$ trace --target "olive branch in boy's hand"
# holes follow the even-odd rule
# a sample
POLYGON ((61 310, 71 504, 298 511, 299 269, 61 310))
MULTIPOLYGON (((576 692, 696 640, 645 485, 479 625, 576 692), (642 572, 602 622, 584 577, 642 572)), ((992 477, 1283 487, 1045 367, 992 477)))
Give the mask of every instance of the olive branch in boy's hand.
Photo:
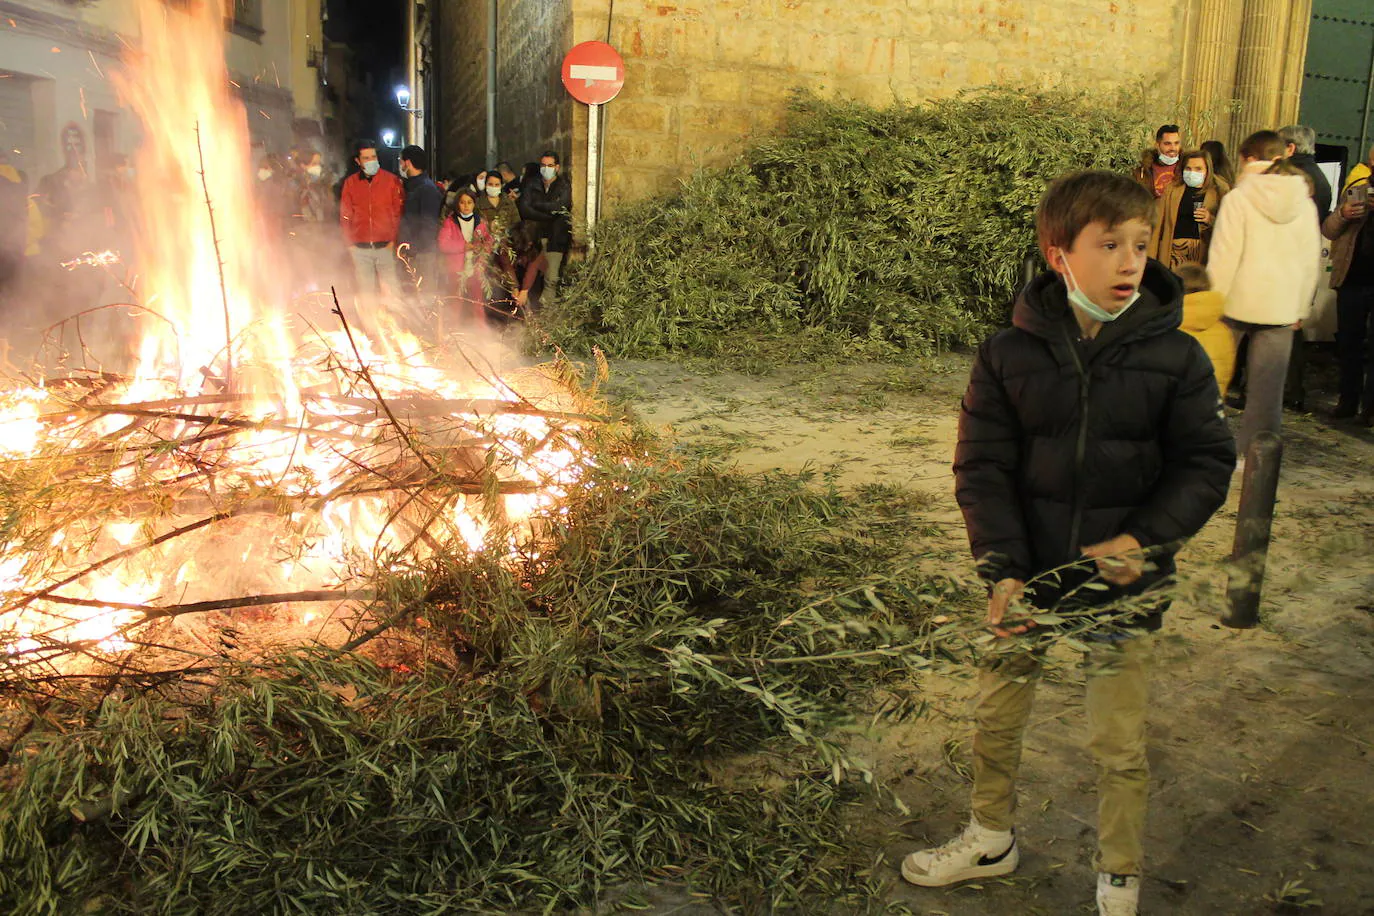
POLYGON ((1122 586, 1130 585, 1139 579, 1144 571, 1146 558, 1142 547, 1136 538, 1129 534, 1121 534, 1108 540, 1082 548, 1083 556, 1094 560, 1099 574, 1103 580, 1113 585, 1122 586))

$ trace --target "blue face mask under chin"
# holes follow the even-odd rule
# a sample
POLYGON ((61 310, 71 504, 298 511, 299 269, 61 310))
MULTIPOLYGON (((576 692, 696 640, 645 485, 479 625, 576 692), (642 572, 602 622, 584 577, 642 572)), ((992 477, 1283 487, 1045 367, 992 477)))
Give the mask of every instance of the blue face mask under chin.
POLYGON ((1083 292, 1072 272, 1071 268, 1065 257, 1064 262, 1067 297, 1069 302, 1091 318, 1104 323, 1114 321, 1126 312, 1140 297, 1139 290, 1135 291, 1130 299, 1125 302, 1120 309, 1115 312, 1109 312, 1097 305, 1083 292))

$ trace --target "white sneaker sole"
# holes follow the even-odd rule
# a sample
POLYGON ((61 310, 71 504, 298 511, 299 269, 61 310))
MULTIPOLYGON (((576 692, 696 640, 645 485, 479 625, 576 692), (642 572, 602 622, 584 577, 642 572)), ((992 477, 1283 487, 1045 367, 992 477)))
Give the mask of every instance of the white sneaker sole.
POLYGON ((970 866, 951 875, 939 876, 930 875, 909 867, 908 858, 903 860, 901 871, 903 879, 914 885, 922 887, 943 887, 975 879, 1001 876, 1012 873, 1019 865, 1019 853, 1018 844, 1014 842, 1008 851, 998 861, 980 866, 970 866))

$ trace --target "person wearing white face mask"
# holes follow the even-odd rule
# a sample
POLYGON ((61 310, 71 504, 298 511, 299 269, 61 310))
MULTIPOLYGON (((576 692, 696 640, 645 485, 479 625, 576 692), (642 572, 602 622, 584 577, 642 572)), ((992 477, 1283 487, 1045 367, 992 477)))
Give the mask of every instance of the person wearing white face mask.
POLYGON ((1173 270, 1186 263, 1205 265, 1213 227, 1225 190, 1214 177, 1210 155, 1200 150, 1187 152, 1179 159, 1183 167, 1182 181, 1171 184, 1159 201, 1157 219, 1149 250, 1151 256, 1173 270))
POLYGON ((1276 131, 1260 131, 1247 138, 1240 147, 1241 168, 1236 187, 1223 199, 1213 236, 1208 267, 1214 289, 1226 299, 1224 319, 1237 343, 1249 339, 1245 365, 1247 395, 1237 444, 1243 455, 1258 431, 1280 432, 1283 390, 1294 333, 1309 313, 1319 277, 1320 232, 1310 181, 1300 168, 1284 160, 1285 145, 1276 131))
POLYGON ((357 284, 355 292, 360 296, 379 295, 387 297, 394 295, 397 279, 397 266, 394 249, 403 206, 403 189, 401 181, 394 173, 381 169, 375 143, 364 139, 356 144, 354 161, 360 169, 346 178, 341 189, 339 219, 355 268, 357 284))
POLYGON ((303 166, 299 170, 296 180, 297 208, 297 216, 300 221, 312 224, 324 223, 329 218, 331 194, 329 192, 329 182, 325 176, 322 154, 316 150, 302 155, 303 166))
POLYGON ((517 203, 521 218, 533 225, 548 263, 543 300, 544 307, 553 304, 563 259, 571 247, 572 235, 572 187, 561 166, 561 161, 556 153, 547 150, 540 157, 538 164, 538 175, 528 178, 522 187, 517 203))
POLYGON ((1179 156, 1182 148, 1180 129, 1175 123, 1159 126, 1155 134, 1155 146, 1142 153, 1140 163, 1132 173, 1132 177, 1159 199, 1169 186, 1182 178, 1182 169, 1179 156))
POLYGON ((484 322, 490 290, 490 274, 493 243, 491 232, 478 212, 476 195, 470 189, 462 188, 456 194, 454 208, 443 221, 438 237, 438 246, 446 261, 445 301, 439 312, 439 337, 443 337, 447 330, 456 327, 476 327, 484 322))
POLYGON ((494 237, 499 242, 505 239, 512 228, 520 222, 520 214, 515 200, 504 192, 504 183, 501 173, 496 169, 491 169, 484 175, 482 192, 478 196, 477 208, 482 218, 490 227, 494 237))
POLYGON ((945 844, 911 852, 900 864, 904 880, 924 888, 1009 874, 1019 867, 1022 838, 1016 832, 1018 771, 1045 647, 1033 634, 1059 625, 1039 612, 1090 615, 1124 605, 1130 616, 1085 637, 1088 743, 1098 771, 1097 902, 1099 916, 1139 916, 1149 784, 1146 727, 1152 632, 1161 626, 1174 553, 1224 503, 1235 458, 1233 441, 1219 410, 1219 393, 1210 361, 1199 343, 1181 331, 1182 289, 1179 279, 1145 255, 1156 205, 1150 193, 1122 174, 1084 171, 1053 182, 1035 215, 1039 247, 1050 268, 1024 285, 1013 308, 1012 324, 980 345, 961 406, 954 465, 955 489, 979 572, 988 584, 985 626, 1002 644, 984 657, 974 714, 971 819, 963 833, 945 844))

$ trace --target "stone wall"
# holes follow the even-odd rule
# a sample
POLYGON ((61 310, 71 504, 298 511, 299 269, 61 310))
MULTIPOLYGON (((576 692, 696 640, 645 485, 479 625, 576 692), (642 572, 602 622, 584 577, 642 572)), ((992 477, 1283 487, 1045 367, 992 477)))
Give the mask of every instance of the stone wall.
MULTIPOLYGON (((1311 0, 847 0, 500 0, 499 9, 498 143, 500 155, 519 165, 547 147, 559 151, 575 173, 586 154, 587 107, 570 101, 559 82, 559 61, 568 47, 586 40, 610 40, 628 64, 625 90, 604 109, 604 215, 623 202, 664 191, 695 168, 728 162, 748 141, 777 127, 794 88, 874 104, 913 103, 984 85, 1138 91, 1145 101, 1144 120, 1187 124, 1188 142, 1216 136, 1233 145, 1252 122, 1295 119, 1311 0)), ((443 115, 446 128, 464 148, 459 160, 470 169, 482 164, 485 100, 463 89, 465 102, 452 101, 443 115)), ((485 0, 442 0, 463 9, 469 35, 482 36, 485 0)), ((463 81, 486 88, 481 75, 463 81)))
MULTIPOLYGON (((847 0, 699 0, 651 2, 615 1, 610 39, 627 61, 626 87, 606 111, 605 214, 618 203, 660 191, 699 164, 717 164, 732 157, 748 139, 777 125, 793 87, 880 105, 946 96, 968 87, 1002 82, 1039 88, 1062 86, 1092 88, 1141 86, 1160 100, 1160 117, 1175 113, 1188 18, 1195 0, 847 0)), ((574 0, 574 41, 606 40, 609 0, 574 0)), ((575 157, 585 155, 586 106, 576 105, 575 157)))
POLYGON ((573 0, 499 0, 498 43, 497 139, 499 156, 511 162, 518 172, 525 162, 535 160, 544 149, 553 149, 566 161, 568 157, 572 135, 572 104, 561 83, 560 67, 562 59, 572 45, 572 18, 573 0))
POLYGON ((435 18, 431 34, 433 43, 431 52, 435 67, 435 112, 426 114, 435 120, 437 147, 433 171, 441 176, 449 172, 475 171, 479 167, 485 146, 486 126, 486 0, 441 0, 433 6, 435 18))
MULTIPOLYGON (((500 0, 498 7, 497 53, 497 157, 510 161, 518 171, 525 162, 536 159, 540 152, 550 147, 566 158, 572 134, 572 107, 560 81, 559 64, 571 44, 572 0, 500 0)), ((468 173, 494 163, 486 162, 487 23, 488 7, 486 0, 442 0, 438 5, 438 26, 433 54, 436 65, 441 167, 468 173)))

